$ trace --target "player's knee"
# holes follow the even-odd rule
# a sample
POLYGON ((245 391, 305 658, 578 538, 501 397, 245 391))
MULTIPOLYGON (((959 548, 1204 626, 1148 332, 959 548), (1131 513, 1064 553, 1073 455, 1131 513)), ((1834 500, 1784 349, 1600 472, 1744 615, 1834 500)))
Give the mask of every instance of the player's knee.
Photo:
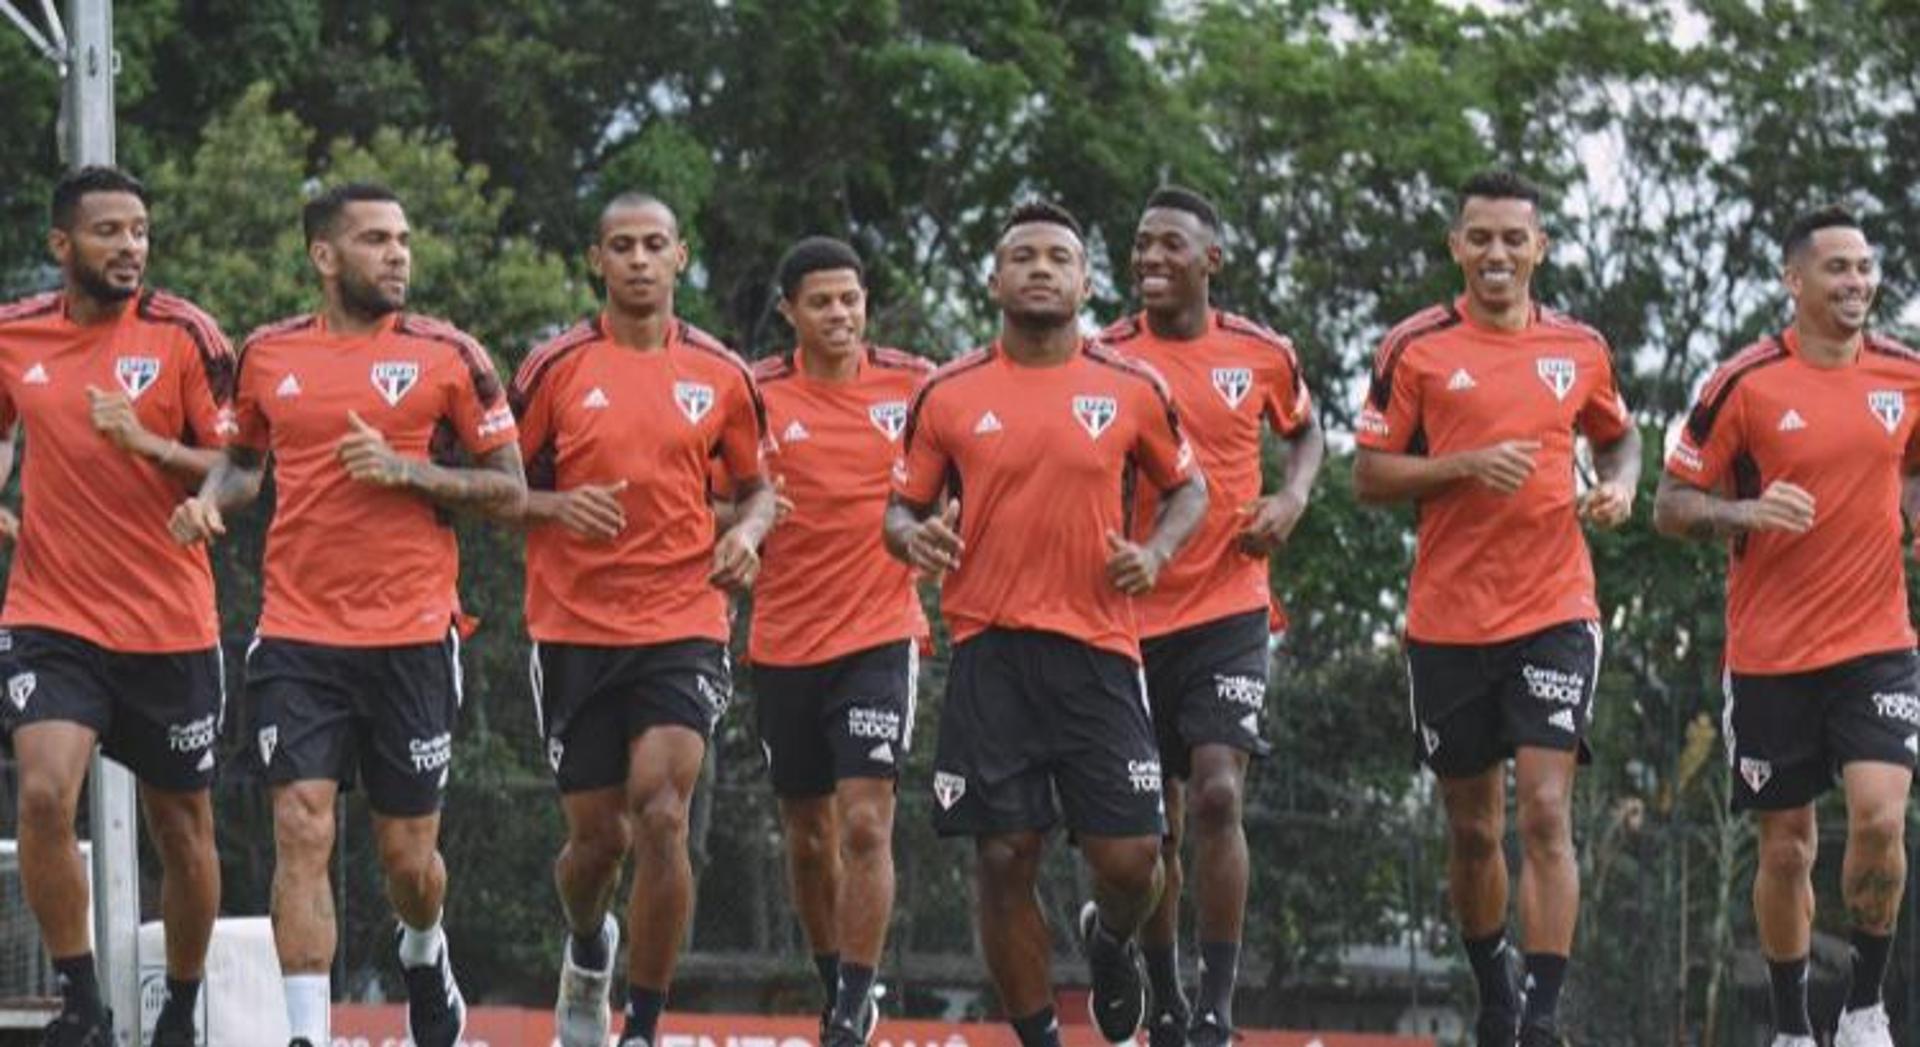
POLYGON ((210 811, 188 804, 154 805, 150 808, 148 824, 156 848, 168 865, 190 862, 213 851, 213 829, 210 811))
POLYGON ((50 775, 23 775, 18 786, 18 816, 22 824, 42 836, 70 833, 76 812, 69 800, 70 792, 62 787, 60 782, 50 775))
POLYGON ((844 812, 841 827, 841 846, 846 857, 856 861, 870 861, 890 851, 891 841, 891 819, 879 803, 851 806, 844 812))
POLYGON ((405 838, 381 841, 379 857, 382 868, 390 882, 417 889, 431 881, 437 874, 438 857, 437 850, 430 840, 424 841, 410 836, 405 838))
POLYGON ((1140 840, 1112 844, 1106 847, 1094 870, 1095 876, 1106 890, 1121 896, 1132 897, 1148 895, 1154 891, 1161 868, 1161 848, 1158 838, 1144 838, 1140 840))
POLYGON ((1208 835, 1233 831, 1241 825, 1243 798, 1243 789, 1237 774, 1217 774, 1193 783, 1188 790, 1188 816, 1197 834, 1208 835))
POLYGON ((281 805, 275 813, 275 838, 278 864, 297 872, 310 872, 316 868, 324 871, 334 843, 334 822, 330 812, 322 816, 299 805, 281 805))
POLYGON ((1758 850, 1758 862, 1761 870, 1774 877, 1798 880, 1809 875, 1815 863, 1816 841, 1811 833, 1781 831, 1762 834, 1758 850))
POLYGON ((1502 844, 1502 826, 1498 817, 1456 817, 1449 823, 1449 840, 1451 853, 1456 860, 1472 863, 1492 862, 1500 853, 1502 844))
POLYGON ((1874 805, 1850 814, 1848 829, 1851 841, 1856 848, 1871 853, 1894 853, 1902 850, 1906 810, 1903 797, 1901 801, 1874 805))
POLYGON ((639 844, 643 846, 684 843, 688 832, 689 812, 689 798, 672 788, 663 788, 637 800, 633 816, 639 844))
POLYGON ((1030 895, 1036 879, 1041 849, 1038 838, 993 838, 983 842, 978 848, 978 866, 981 887, 984 895, 993 896, 1007 895, 1017 897, 1023 894, 1030 895))
POLYGON ((1530 854, 1554 853, 1571 850, 1571 818, 1566 806, 1556 800, 1523 804, 1518 817, 1518 827, 1523 847, 1530 854))

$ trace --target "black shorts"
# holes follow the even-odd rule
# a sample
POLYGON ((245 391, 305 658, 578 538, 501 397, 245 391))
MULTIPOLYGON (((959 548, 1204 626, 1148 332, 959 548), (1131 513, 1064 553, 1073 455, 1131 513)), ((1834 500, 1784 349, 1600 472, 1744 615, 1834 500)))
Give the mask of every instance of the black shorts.
POLYGON ((167 792, 192 792, 209 788, 215 775, 215 746, 225 709, 224 663, 219 647, 179 653, 129 653, 110 650, 75 635, 38 627, 16 627, 0 631, 0 666, 6 675, 6 700, 0 703, 0 725, 9 736, 16 727, 47 721, 72 722, 94 730, 105 755, 123 764, 144 784, 167 792))
POLYGON ((1406 644, 1410 686, 1409 705, 1416 757, 1440 777, 1471 777, 1488 770, 1523 746, 1576 752, 1583 763, 1591 760, 1586 745, 1603 639, 1597 622, 1575 620, 1510 640, 1486 645, 1431 644, 1409 639, 1406 644))
POLYGON ((377 647, 344 647, 262 636, 248 650, 246 690, 254 717, 257 748, 268 782, 275 785, 311 780, 336 780, 344 789, 363 784, 371 811, 386 817, 420 817, 439 811, 450 771, 462 680, 458 634, 450 630, 446 640, 431 643, 377 647))
POLYGON ((755 665, 753 677, 757 725, 776 795, 783 797, 816 797, 831 794, 841 779, 896 779, 912 741, 917 692, 918 652, 914 641, 905 640, 855 652, 823 663, 792 667, 755 665))
POLYGON ((656 726, 683 726, 708 738, 732 698, 731 666, 725 644, 702 638, 619 647, 535 642, 530 658, 530 676, 548 759, 560 791, 567 793, 621 786, 628 782, 630 742, 656 726))
POLYGON ((1067 827, 1078 836, 1163 836, 1166 827, 1159 760, 1139 667, 1129 658, 1056 633, 990 629, 954 647, 939 724, 934 767, 935 827, 940 835, 990 835, 1052 828, 1064 811, 1067 827))
POLYGON ((1734 780, 1731 799, 1733 809, 1782 810, 1805 806, 1832 786, 1844 765, 1857 761, 1887 763, 1913 769, 1920 746, 1920 657, 1910 650, 1865 655, 1813 671, 1773 675, 1726 674, 1723 730, 1734 780))
POLYGON ((1272 751, 1264 736, 1263 715, 1269 680, 1269 618, 1265 609, 1223 618, 1141 641, 1146 685, 1164 773, 1182 781, 1190 775, 1192 749, 1203 744, 1222 744, 1262 758, 1272 751))

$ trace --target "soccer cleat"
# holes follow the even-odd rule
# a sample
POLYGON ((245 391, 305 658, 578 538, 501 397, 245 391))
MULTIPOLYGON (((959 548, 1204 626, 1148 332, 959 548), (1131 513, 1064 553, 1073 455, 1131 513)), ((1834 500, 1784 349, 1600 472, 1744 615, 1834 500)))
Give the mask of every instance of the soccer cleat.
POLYGON ((1507 1047, 1516 1043, 1520 1034, 1520 1008, 1524 999, 1524 984, 1521 971, 1512 950, 1506 949, 1502 951, 1503 967, 1507 974, 1509 1006, 1486 1007, 1486 1000, 1481 1001, 1481 1009, 1475 1022, 1475 1042, 1478 1047, 1507 1047))
POLYGON ((1833 1043, 1834 1047, 1893 1047, 1894 1042, 1891 1036, 1889 1018, 1883 1003, 1841 1013, 1833 1043))
POLYGON ((1159 1009, 1146 1021, 1149 1047, 1188 1047, 1188 1029, 1189 1017, 1184 1006, 1176 1006, 1159 1009))
MULTIPOLYGON (((449 950, 444 941, 434 963, 417 967, 402 965, 402 973, 408 996, 407 1015, 407 1034, 417 1047, 456 1047, 465 1028, 467 1009, 451 968, 449 950)), ((397 947, 404 930, 396 926, 395 943, 397 947)))
POLYGON ((618 1043, 617 1047, 651 1047, 650 1041, 643 1037, 636 1036, 622 1038, 618 1043))
POLYGON ((1079 930, 1088 961, 1091 983, 1089 1010, 1093 1023, 1107 1041, 1114 1044, 1129 1043, 1137 1033, 1144 1019, 1146 1007, 1146 982, 1137 946, 1131 940, 1103 950, 1097 942, 1098 916, 1096 904, 1090 901, 1081 908, 1079 930))
POLYGON ((1198 1015, 1188 1028, 1187 1036, 1190 1047, 1225 1047, 1233 1042, 1234 1036, 1233 1030, 1219 1019, 1218 1015, 1210 1010, 1198 1015))
POLYGON ((92 1016, 70 1011, 63 1011, 44 1027, 42 1043, 43 1047, 111 1047, 113 1039, 111 1014, 104 1012, 92 1016))
POLYGON ((176 1025, 157 1025, 150 1043, 150 1047, 198 1047, 198 1039, 192 1026, 184 1027, 176 1025))
POLYGON ((1770 1047, 1818 1047, 1817 1041, 1812 1036, 1791 1035, 1782 1033, 1775 1036, 1771 1043, 1770 1047))
POLYGON ((1518 1047, 1566 1047, 1567 1042, 1554 1023, 1548 1021, 1527 1024, 1521 1028, 1518 1039, 1518 1047))
POLYGON ((606 914, 599 934, 606 947, 606 963, 603 969, 591 969, 576 964, 572 951, 571 934, 563 948, 563 960, 555 1012, 556 1030, 561 1047, 604 1047, 609 1037, 612 1019, 609 993, 620 936, 619 922, 610 914, 606 914))
POLYGON ((316 1047, 311 1041, 303 1037, 292 1039, 287 1047, 316 1047))

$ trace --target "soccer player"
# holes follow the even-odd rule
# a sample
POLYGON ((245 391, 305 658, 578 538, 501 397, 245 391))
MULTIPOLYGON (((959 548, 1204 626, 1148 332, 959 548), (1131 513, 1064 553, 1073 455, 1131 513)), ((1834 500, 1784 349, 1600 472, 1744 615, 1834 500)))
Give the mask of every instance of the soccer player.
MULTIPOLYGON (((1101 337, 1115 349, 1154 368, 1170 385, 1211 492, 1208 513, 1186 549, 1163 572, 1156 587, 1136 601, 1144 665, 1165 782, 1169 833, 1165 849, 1166 889, 1141 938, 1154 1003, 1147 1028, 1153 1047, 1226 1045, 1232 1034, 1231 1004, 1244 921, 1249 869, 1241 800, 1250 756, 1269 753, 1261 722, 1268 682, 1271 598, 1266 557, 1283 547, 1303 512, 1324 455, 1324 442, 1290 341, 1253 321, 1211 308, 1210 281, 1223 262, 1219 220, 1214 205, 1192 190, 1167 186, 1149 197, 1135 234, 1131 267, 1143 311, 1110 327, 1101 337), (1191 804, 1201 960, 1200 1000, 1190 1014, 1179 983, 1177 952, 1182 840, 1191 804), (1286 476, 1278 491, 1261 496, 1261 435, 1264 421, 1288 446, 1286 476)), ((1159 497, 1149 486, 1139 491, 1134 520, 1153 520, 1159 497)))
POLYGON ((535 643, 530 666, 536 701, 569 832, 554 873, 568 928, 555 1014, 566 1047, 604 1046, 611 1023, 607 1001, 620 927, 608 910, 623 859, 632 850, 636 869, 627 913, 629 990, 621 1044, 652 1044, 693 906, 687 829, 690 804, 711 732, 732 698, 726 590, 749 586, 758 571, 758 548, 773 520, 775 498, 763 475, 764 408, 746 365, 712 337, 674 315, 674 288, 689 259, 673 210, 651 195, 628 193, 615 197, 602 212, 587 263, 607 288, 604 310, 533 351, 519 370, 512 390, 533 490, 527 502, 527 624, 535 643), (737 521, 718 535, 707 502, 708 461, 721 457, 738 497, 737 521))
POLYGON ((1866 329, 1880 279, 1875 250, 1851 213, 1833 206, 1797 217, 1785 233, 1783 282, 1795 306, 1792 324, 1723 362, 1704 387, 1662 476, 1654 517, 1662 534, 1729 541, 1725 726, 1735 808, 1755 812, 1761 839, 1752 903, 1771 982, 1776 1047, 1813 1047, 1806 988, 1814 897, 1810 876, 1817 846, 1813 801, 1838 779, 1845 793, 1848 827, 1841 886, 1852 927, 1852 980, 1833 1042, 1838 1047, 1892 1047, 1881 987, 1906 877, 1903 831, 1920 730, 1920 685, 1902 561, 1901 484, 1920 464, 1920 353, 1866 329))
POLYGON ((1412 501, 1418 509, 1417 549, 1410 587, 1406 639, 1415 750, 1439 780, 1448 818, 1450 893, 1479 992, 1478 1044, 1559 1045, 1556 1008, 1572 944, 1580 894, 1569 816, 1577 758, 1583 758, 1601 647, 1593 574, 1579 522, 1616 528, 1630 517, 1640 464, 1639 436, 1618 389, 1607 343, 1595 330, 1536 304, 1530 283, 1548 247, 1535 186, 1509 172, 1485 172, 1466 181, 1447 241, 1467 287, 1459 299, 1418 312, 1389 333, 1376 355, 1369 392, 1357 425, 1356 495, 1368 503, 1412 501), (1524 927, 1525 1004, 1514 981, 1505 926, 1509 880, 1504 856, 1505 766, 1513 757, 1521 850, 1519 914, 1524 927), (1575 491, 1575 432, 1592 442, 1596 481, 1583 495, 1575 491))
POLYGON ((23 888, 59 978, 63 1006, 43 1041, 55 1047, 102 1047, 113 1042, 112 1019, 102 1005, 90 945, 89 883, 76 846, 74 818, 94 745, 131 768, 161 862, 168 991, 152 1043, 166 1047, 196 1043, 194 1014, 221 889, 209 794, 225 691, 212 577, 205 551, 184 549, 167 540, 164 523, 183 490, 206 475, 227 435, 235 359, 217 325, 188 301, 143 286, 149 251, 148 191, 115 167, 88 167, 63 177, 53 192, 49 246, 62 274, 62 287, 0 308, 0 481, 13 466, 16 425, 24 428, 30 447, 22 469, 23 519, 0 507, 0 538, 17 542, 0 631, 7 686, 0 717, 18 761, 19 841, 23 888))
POLYGON ((767 539, 763 568, 754 588, 749 656, 754 666, 757 719, 785 829, 790 890, 827 994, 820 1041, 840 1047, 866 1043, 877 1015, 871 995, 892 911, 895 878, 891 851, 896 779, 912 739, 918 669, 917 642, 929 634, 909 567, 892 559, 878 540, 910 399, 934 368, 922 358, 867 344, 865 270, 855 250, 840 240, 812 236, 793 245, 778 266, 779 308, 795 332, 796 347, 754 366, 778 450, 772 466, 792 509, 767 539))
POLYGON ((259 752, 272 790, 276 845, 272 916, 294 1046, 330 1044, 328 972, 338 939, 328 875, 337 791, 357 779, 365 787, 388 896, 399 919, 397 949, 407 989, 409 1035, 421 1047, 448 1047, 458 1040, 466 1015, 440 924, 447 877, 437 842, 460 694, 456 543, 445 509, 514 517, 526 498, 511 411, 486 349, 452 325, 404 311, 411 271, 409 222, 395 194, 376 184, 346 184, 321 192, 302 214, 308 254, 325 296, 321 310, 254 331, 242 349, 236 404, 237 433, 197 495, 178 506, 171 525, 178 540, 196 543, 224 533, 224 515, 256 498, 269 452, 275 463, 277 497, 264 564, 264 608, 246 663, 259 752), (461 449, 475 462, 454 464, 461 449))
POLYGON ((1148 592, 1205 513, 1207 492, 1165 386, 1152 371, 1082 337, 1076 322, 1090 287, 1086 253, 1077 220, 1054 204, 1033 201, 1012 211, 996 248, 989 288, 1003 315, 999 339, 940 368, 914 400, 884 534, 893 554, 925 573, 945 572, 943 607, 955 642, 934 761, 935 825, 940 834, 975 837, 981 942, 1003 1006, 1024 1046, 1058 1044, 1049 965, 1050 937, 1035 891, 1045 834, 1064 816, 1092 873, 1093 893, 1078 922, 1092 977, 1091 1011, 1101 1033, 1115 1044, 1133 1038, 1145 1014, 1145 989, 1135 937, 1158 901, 1164 817, 1160 763, 1143 690, 1132 598, 1148 592), (1161 491, 1159 516, 1145 542, 1130 541, 1125 491, 1136 482, 1161 491))

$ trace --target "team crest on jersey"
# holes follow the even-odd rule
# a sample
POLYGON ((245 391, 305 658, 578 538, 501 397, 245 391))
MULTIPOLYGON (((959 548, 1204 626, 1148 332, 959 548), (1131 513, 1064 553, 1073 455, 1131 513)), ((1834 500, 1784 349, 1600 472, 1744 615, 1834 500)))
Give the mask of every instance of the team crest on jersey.
POLYGON ((1252 380, 1252 371, 1248 368, 1214 368, 1211 373, 1214 386, 1232 408, 1237 409, 1251 390, 1252 380))
POLYGON ((373 364, 371 370, 372 384, 390 406, 396 406, 416 383, 419 375, 419 364, 411 361, 382 361, 373 364))
POLYGON ((1896 431, 1904 415, 1904 395, 1898 390, 1873 390, 1868 393, 1868 406, 1877 419, 1881 422, 1890 434, 1896 431))
POLYGON ((907 403, 900 401, 888 401, 874 404, 869 407, 869 417, 873 424, 891 441, 897 441, 903 433, 908 413, 907 403))
POLYGON ((1537 374, 1553 392, 1557 400, 1564 401, 1575 384, 1577 372, 1573 359, 1557 357, 1543 357, 1536 360, 1537 374))
POLYGON ((681 381, 674 384, 674 397, 677 404, 689 421, 697 424, 712 408, 714 401, 714 391, 711 386, 699 383, 681 381))
POLYGON ((1097 439, 1111 426, 1117 415, 1117 402, 1114 397, 1096 396, 1075 396, 1073 400, 1073 410, 1075 417, 1092 438, 1097 439))
POLYGON ((118 382, 131 399, 137 399, 157 380, 161 366, 158 358, 145 356, 123 356, 116 359, 115 371, 118 382))

